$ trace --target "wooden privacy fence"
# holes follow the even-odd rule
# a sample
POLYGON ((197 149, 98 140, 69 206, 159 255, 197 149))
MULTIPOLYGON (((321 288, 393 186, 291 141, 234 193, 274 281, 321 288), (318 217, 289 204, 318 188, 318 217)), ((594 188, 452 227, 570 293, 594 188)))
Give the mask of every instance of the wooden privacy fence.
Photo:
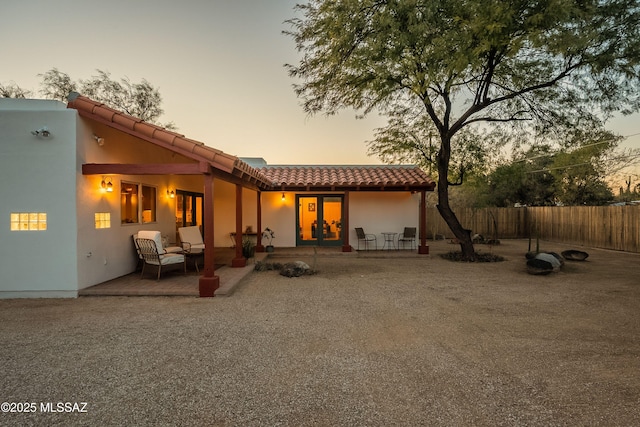
MULTIPOLYGON (((468 208, 456 209, 455 212, 464 227, 472 230, 474 234, 480 234, 486 238, 495 238, 502 239, 538 237, 545 240, 585 246, 633 252, 640 252, 640 206, 572 206, 568 207, 485 208, 479 209, 468 208)), ((427 208, 427 237, 432 238, 436 235, 441 235, 451 239, 453 236, 445 222, 441 218, 436 208, 427 208)))

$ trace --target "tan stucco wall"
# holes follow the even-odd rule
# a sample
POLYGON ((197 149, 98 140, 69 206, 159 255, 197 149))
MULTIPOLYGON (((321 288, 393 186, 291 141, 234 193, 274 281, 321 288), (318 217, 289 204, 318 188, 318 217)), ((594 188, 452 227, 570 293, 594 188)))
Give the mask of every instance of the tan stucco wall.
POLYGON ((78 145, 76 171, 78 202, 77 208, 78 246, 78 265, 79 287, 83 288, 134 272, 137 262, 133 245, 132 235, 141 230, 158 230, 172 242, 176 242, 175 219, 175 199, 168 197, 167 190, 182 190, 203 193, 203 180, 201 176, 170 175, 111 175, 114 190, 111 194, 104 192, 101 187, 102 176, 94 175, 82 175, 82 163, 185 163, 191 161, 145 141, 84 119, 78 119, 78 145), (157 214, 156 221, 151 223, 121 224, 121 213, 120 186, 123 181, 155 187, 157 192, 157 214), (95 229, 94 216, 96 212, 111 212, 111 229, 95 229), (104 144, 99 146, 92 135, 104 137, 104 144))

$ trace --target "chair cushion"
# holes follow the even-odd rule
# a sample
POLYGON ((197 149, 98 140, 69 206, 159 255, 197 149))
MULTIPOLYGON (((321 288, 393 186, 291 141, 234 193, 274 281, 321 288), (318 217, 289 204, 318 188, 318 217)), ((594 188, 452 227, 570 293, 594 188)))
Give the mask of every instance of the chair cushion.
POLYGON ((202 248, 204 248, 204 242, 198 226, 190 226, 188 227, 180 227, 178 230, 180 237, 180 241, 190 243, 193 247, 197 245, 203 245, 202 248))
POLYGON ((166 253, 163 247, 161 233, 157 231, 142 230, 138 232, 138 238, 142 238, 147 239, 154 240, 159 255, 166 253))
POLYGON ((184 255, 180 254, 166 254, 160 256, 160 261, 162 265, 164 265, 182 263, 185 261, 184 255))
POLYGON ((164 248, 164 249, 166 253, 180 253, 184 250, 180 247, 176 246, 171 246, 164 248))
MULTIPOLYGON (((185 262, 184 255, 180 254, 166 254, 164 255, 160 255, 160 264, 163 265, 176 264, 185 262)), ((149 264, 158 265, 158 261, 156 260, 151 259, 146 261, 149 264)))
POLYGON ((192 252, 196 253, 201 252, 205 249, 205 245, 203 244, 192 244, 190 247, 192 252))

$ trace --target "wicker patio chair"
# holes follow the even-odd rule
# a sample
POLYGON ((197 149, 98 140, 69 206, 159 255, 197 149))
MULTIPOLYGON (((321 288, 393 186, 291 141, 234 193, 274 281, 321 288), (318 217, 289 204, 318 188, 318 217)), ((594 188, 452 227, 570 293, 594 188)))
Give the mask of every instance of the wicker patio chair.
POLYGON ((186 259, 184 254, 172 253, 159 253, 156 241, 151 239, 139 238, 136 241, 136 245, 143 260, 144 261, 142 269, 141 278, 144 278, 145 268, 148 265, 153 265, 157 267, 157 280, 159 280, 163 267, 165 268, 171 266, 180 266, 181 263, 183 271, 186 275, 186 259))
POLYGON ((204 252, 205 246, 202 235, 198 226, 189 226, 187 227, 182 227, 178 228, 178 231, 180 238, 181 243, 184 250, 190 253, 195 253, 204 252))

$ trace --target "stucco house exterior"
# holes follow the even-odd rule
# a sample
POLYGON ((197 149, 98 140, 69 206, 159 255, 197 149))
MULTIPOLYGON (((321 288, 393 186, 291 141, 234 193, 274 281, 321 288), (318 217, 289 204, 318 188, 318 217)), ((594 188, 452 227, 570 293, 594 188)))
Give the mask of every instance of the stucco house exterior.
MULTIPOLYGON (((276 232, 275 246, 333 245, 350 252, 357 241, 354 227, 362 227, 369 233, 379 234, 385 231, 401 231, 403 226, 420 229, 418 253, 427 253, 426 232, 425 193, 433 190, 435 183, 415 166, 325 166, 269 165, 260 158, 238 158, 174 132, 153 125, 72 92, 68 104, 46 100, 0 99, 0 193, 3 197, 0 216, 4 224, 0 229, 0 298, 43 297, 76 297, 79 290, 134 272, 138 262, 131 237, 141 230, 158 230, 171 242, 177 242, 177 227, 199 225, 207 248, 237 246, 233 267, 245 266, 240 243, 249 228, 259 251, 265 247, 260 231, 268 227, 276 232)), ((204 267, 200 280, 200 296, 211 296, 220 283, 214 269, 216 251, 205 251, 204 267)))

